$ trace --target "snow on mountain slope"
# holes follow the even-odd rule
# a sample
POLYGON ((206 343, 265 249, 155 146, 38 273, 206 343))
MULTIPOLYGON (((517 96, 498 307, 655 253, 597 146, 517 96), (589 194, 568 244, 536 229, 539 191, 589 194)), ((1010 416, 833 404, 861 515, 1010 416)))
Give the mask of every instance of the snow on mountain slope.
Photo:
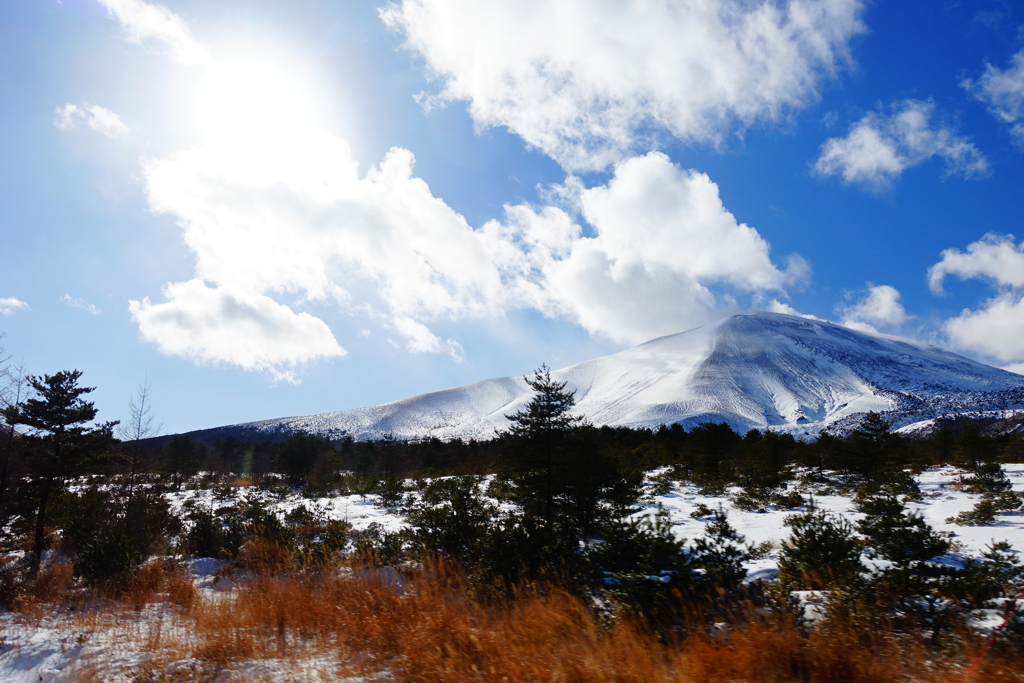
MULTIPOLYGON (((744 314, 678 334, 662 337, 622 352, 551 372, 577 394, 575 411, 598 425, 651 427, 678 422, 688 427, 707 421, 726 421, 742 432, 752 428, 814 434, 827 427, 842 430, 857 424, 866 411, 886 412, 897 426, 943 415, 970 411, 1024 408, 1024 376, 997 369, 927 344, 889 336, 864 333, 826 322, 773 313, 744 314)), ((235 428, 280 434, 302 429, 336 439, 348 435, 357 439, 437 437, 488 438, 509 424, 505 416, 521 409, 533 395, 523 377, 493 379, 366 408, 248 423, 235 428)))

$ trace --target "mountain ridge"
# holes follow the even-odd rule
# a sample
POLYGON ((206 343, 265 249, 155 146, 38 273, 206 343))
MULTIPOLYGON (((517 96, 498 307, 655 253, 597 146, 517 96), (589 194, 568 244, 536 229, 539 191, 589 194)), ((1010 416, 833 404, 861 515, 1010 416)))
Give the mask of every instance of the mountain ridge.
MULTIPOLYGON (((866 411, 884 412, 896 427, 965 412, 1024 409, 1024 376, 988 366, 923 342, 857 331, 829 322, 775 313, 758 312, 738 315, 680 333, 660 337, 620 352, 553 371, 551 376, 576 392, 574 413, 583 415, 595 425, 650 427, 678 423, 688 428, 703 422, 726 422, 742 432, 755 427, 812 436, 824 429, 841 432, 855 426, 866 411)), ((244 423, 198 432, 242 432, 267 438, 282 438, 296 431, 307 431, 334 439, 425 438, 489 438, 508 424, 505 416, 519 410, 533 394, 522 376, 491 379, 369 407, 244 423)))

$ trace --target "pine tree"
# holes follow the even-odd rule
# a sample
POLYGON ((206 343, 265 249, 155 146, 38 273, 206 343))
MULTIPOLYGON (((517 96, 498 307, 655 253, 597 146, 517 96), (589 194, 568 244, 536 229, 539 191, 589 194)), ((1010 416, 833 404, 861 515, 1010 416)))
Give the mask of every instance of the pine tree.
POLYGON ((899 436, 891 432, 891 423, 877 413, 871 410, 859 426, 846 441, 844 469, 869 481, 889 480, 891 475, 902 473, 901 451, 903 445, 899 436))
POLYGON ((953 448, 954 464, 976 472, 984 463, 993 462, 996 458, 996 450, 994 442, 981 435, 978 425, 971 422, 965 422, 960 425, 959 433, 955 439, 953 448))
POLYGON ((200 463, 200 459, 196 444, 188 434, 182 434, 175 437, 164 446, 164 457, 163 468, 166 473, 171 475, 175 489, 179 491, 183 480, 195 474, 198 470, 200 463))
POLYGON ((864 502, 862 509, 866 516, 857 526, 859 532, 864 535, 869 546, 880 556, 893 562, 899 566, 905 566, 913 562, 923 562, 948 551, 949 543, 931 528, 918 513, 907 513, 904 504, 894 496, 877 496, 864 502))
POLYGON ((533 379, 523 378, 535 394, 525 408, 507 417, 512 423, 508 433, 512 440, 512 448, 505 460, 512 473, 518 487, 527 498, 539 499, 545 524, 550 530, 555 518, 555 501, 558 485, 560 449, 564 446, 567 436, 582 422, 582 418, 568 414, 575 403, 574 392, 566 392, 566 382, 558 382, 552 379, 548 368, 543 364, 536 372, 533 379))
POLYGON ((971 470, 973 475, 963 480, 967 490, 973 493, 981 493, 982 497, 973 510, 957 516, 958 523, 965 523, 971 525, 984 525, 993 523, 995 514, 1002 511, 1012 511, 1021 507, 1022 501, 1012 490, 1012 484, 998 460, 997 445, 994 440, 983 436, 976 424, 968 422, 963 424, 955 443, 955 455, 957 463, 971 470))
POLYGON ((278 446, 275 464, 280 472, 288 476, 291 486, 299 486, 313 470, 319 458, 334 454, 334 448, 332 442, 327 438, 299 431, 291 435, 278 446))
POLYGON ((786 584, 813 589, 823 589, 835 583, 846 583, 856 579, 862 567, 860 560, 860 543, 854 535, 852 526, 840 517, 826 513, 815 507, 811 506, 806 512, 789 517, 786 522, 792 529, 792 535, 780 551, 779 564, 780 577, 786 584))
POLYGON ((686 456, 692 465, 692 474, 694 481, 700 485, 706 494, 720 494, 726 485, 733 477, 732 460, 738 447, 742 444, 742 437, 727 423, 710 423, 702 423, 691 430, 687 438, 686 456))
POLYGON ((738 533, 728 521, 726 511, 720 506, 714 514, 713 520, 706 525, 703 536, 695 540, 693 550, 695 561, 704 571, 704 581, 716 592, 720 590, 729 595, 735 594, 748 574, 743 564, 751 558, 744 536, 738 533))
POLYGON ((45 545, 45 529, 49 504, 68 478, 83 473, 99 462, 114 446, 112 431, 117 422, 108 422, 89 429, 85 425, 95 419, 97 411, 93 403, 80 398, 95 389, 77 385, 82 373, 75 369, 41 377, 30 376, 27 382, 36 395, 26 400, 20 406, 4 409, 4 416, 8 424, 28 426, 32 431, 24 436, 26 449, 30 455, 26 459, 26 469, 36 497, 36 517, 31 568, 33 572, 38 570, 45 545))

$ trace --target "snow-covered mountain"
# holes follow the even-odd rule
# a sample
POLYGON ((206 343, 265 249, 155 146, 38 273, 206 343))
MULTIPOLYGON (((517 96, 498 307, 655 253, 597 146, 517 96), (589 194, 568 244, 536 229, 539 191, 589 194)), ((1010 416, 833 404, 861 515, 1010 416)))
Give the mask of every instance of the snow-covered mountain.
MULTIPOLYGON (((552 376, 576 392, 576 411, 597 425, 652 427, 679 422, 687 428, 702 422, 728 422, 740 431, 756 428, 812 435, 827 427, 842 431, 857 424, 867 411, 885 412, 897 426, 961 412, 1024 409, 1024 376, 988 366, 930 345, 891 336, 859 332, 832 323, 773 313, 755 313, 736 316, 685 332, 659 338, 624 351, 552 372, 552 376)), ((303 430, 337 439, 349 435, 357 439, 438 437, 489 438, 509 424, 505 416, 522 408, 533 395, 522 376, 494 379, 365 408, 248 423, 230 428, 269 435, 303 430)))

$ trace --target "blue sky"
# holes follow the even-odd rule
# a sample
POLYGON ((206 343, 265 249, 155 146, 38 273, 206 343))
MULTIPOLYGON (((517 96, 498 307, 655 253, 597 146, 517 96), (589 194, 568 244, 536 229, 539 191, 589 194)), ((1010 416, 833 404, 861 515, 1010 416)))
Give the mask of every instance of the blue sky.
POLYGON ((813 316, 938 344, 995 365, 1024 372, 1024 11, 1013 2, 807 0, 639 2, 412 0, 402 2, 18 0, 0 4, 0 328, 7 353, 35 374, 80 368, 104 419, 124 419, 132 392, 146 380, 165 433, 369 405, 496 376, 527 373, 542 363, 560 367, 747 310, 764 309, 813 316))

